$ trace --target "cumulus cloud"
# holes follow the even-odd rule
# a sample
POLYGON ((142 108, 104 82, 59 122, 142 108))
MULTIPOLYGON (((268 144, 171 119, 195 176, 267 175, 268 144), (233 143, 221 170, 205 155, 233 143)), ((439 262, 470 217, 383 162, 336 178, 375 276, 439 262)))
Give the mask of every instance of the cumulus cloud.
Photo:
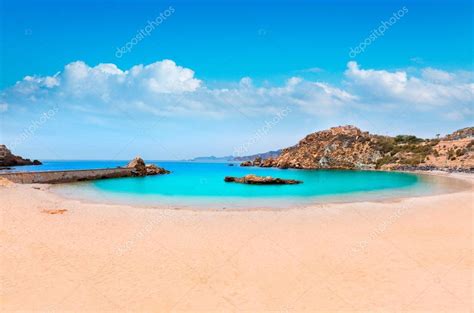
POLYGON ((261 87, 256 86, 250 77, 244 77, 238 83, 230 84, 226 87, 212 88, 196 77, 193 70, 178 65, 169 59, 146 65, 137 65, 127 70, 122 70, 114 64, 102 64, 90 66, 80 60, 66 65, 63 70, 52 76, 27 76, 13 86, 2 91, 0 101, 0 111, 6 111, 17 106, 27 107, 32 105, 55 104, 90 113, 96 111, 113 113, 115 109, 142 112, 149 114, 165 116, 188 115, 205 115, 218 117, 233 115, 238 111, 247 114, 272 114, 284 107, 289 106, 304 113, 322 116, 339 113, 349 109, 368 109, 384 107, 415 109, 435 109, 439 107, 448 107, 450 111, 466 112, 465 108, 473 101, 474 84, 466 76, 431 68, 422 69, 421 74, 417 76, 401 70, 395 71, 363 69, 355 62, 349 62, 344 74, 345 81, 338 86, 324 81, 312 81, 293 76, 281 85, 261 87))
POLYGON ((411 76, 405 71, 396 71, 392 72, 384 70, 361 69, 356 62, 349 62, 345 74, 348 79, 349 90, 353 90, 362 98, 369 102, 383 104, 416 105, 424 109, 435 106, 466 104, 472 103, 473 99, 474 84, 457 78, 456 74, 430 68, 422 69, 422 77, 411 76))
POLYGON ((437 82, 441 82, 439 83, 452 81, 454 79, 454 75, 448 72, 441 70, 428 67, 422 70, 422 77, 428 81, 437 82))

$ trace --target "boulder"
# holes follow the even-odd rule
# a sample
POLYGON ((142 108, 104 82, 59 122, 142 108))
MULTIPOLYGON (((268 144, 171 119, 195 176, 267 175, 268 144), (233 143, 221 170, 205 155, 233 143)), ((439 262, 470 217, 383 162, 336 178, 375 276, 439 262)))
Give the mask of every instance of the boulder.
POLYGON ((150 164, 146 165, 144 161, 141 157, 137 156, 131 161, 126 165, 126 168, 134 168, 134 174, 137 176, 147 176, 151 175, 168 174, 171 172, 154 164, 150 164))
POLYGON ((138 156, 136 157, 125 166, 128 168, 133 168, 136 170, 134 171, 137 176, 143 176, 147 175, 147 171, 146 166, 144 160, 140 157, 138 156))
POLYGON ((250 161, 245 161, 241 163, 240 166, 245 167, 253 166, 253 163, 250 161))
POLYGON ((260 166, 263 167, 271 167, 275 166, 275 160, 272 158, 268 158, 270 159, 266 159, 260 162, 260 166))
POLYGON ((149 164, 147 165, 146 166, 146 175, 153 175, 164 174, 168 174, 171 172, 163 168, 159 167, 154 164, 149 164))
POLYGON ((293 184, 299 184, 303 182, 301 181, 290 179, 274 178, 270 176, 262 177, 264 176, 258 176, 251 174, 245 176, 240 178, 238 177, 226 176, 224 179, 225 182, 233 182, 246 184, 267 185, 272 185, 293 184))

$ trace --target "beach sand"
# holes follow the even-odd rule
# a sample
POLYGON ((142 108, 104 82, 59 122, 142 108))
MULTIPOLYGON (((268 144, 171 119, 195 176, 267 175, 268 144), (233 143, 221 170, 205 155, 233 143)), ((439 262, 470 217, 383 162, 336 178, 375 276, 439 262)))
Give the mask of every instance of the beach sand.
POLYGON ((48 191, 46 186, 0 184, 1 228, 1 275, 0 312, 15 312, 250 312, 473 312, 473 175, 451 174, 468 182, 470 188, 452 193, 390 201, 316 205, 312 207, 286 210, 208 211, 145 208, 105 204, 93 204, 63 198, 48 191))

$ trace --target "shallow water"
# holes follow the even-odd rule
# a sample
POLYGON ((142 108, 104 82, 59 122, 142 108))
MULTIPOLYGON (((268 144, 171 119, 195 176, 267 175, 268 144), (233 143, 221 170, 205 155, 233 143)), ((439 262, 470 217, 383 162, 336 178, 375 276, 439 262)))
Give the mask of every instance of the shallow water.
MULTIPOLYGON (((63 195, 76 198, 84 198, 99 202, 125 203, 157 206, 221 208, 286 207, 305 206, 309 204, 320 202, 357 201, 371 199, 378 200, 406 196, 413 196, 434 193, 452 186, 443 182, 443 178, 436 178, 408 173, 368 171, 330 170, 304 170, 244 167, 223 163, 163 162, 150 162, 171 170, 173 174, 144 177, 112 179, 61 185, 56 185, 53 189, 63 195), (224 176, 242 176, 251 174, 301 180, 304 184, 294 185, 259 186, 224 182, 224 176)), ((35 170, 52 170, 114 167, 124 165, 126 161, 56 161, 54 162, 44 162, 43 166, 34 167, 35 170)))

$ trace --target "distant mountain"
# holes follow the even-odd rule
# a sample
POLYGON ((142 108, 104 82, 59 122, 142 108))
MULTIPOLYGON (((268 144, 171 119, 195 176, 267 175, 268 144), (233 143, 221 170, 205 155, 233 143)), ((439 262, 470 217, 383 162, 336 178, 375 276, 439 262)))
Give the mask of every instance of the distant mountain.
POLYGON ((279 156, 281 154, 282 150, 283 149, 278 149, 280 150, 266 152, 264 153, 256 154, 248 156, 236 157, 233 158, 234 161, 252 161, 258 158, 266 159, 269 158, 275 158, 279 156))
POLYGON ((282 150, 277 150, 275 151, 271 151, 263 153, 246 156, 237 157, 231 156, 227 156, 219 157, 213 156, 197 157, 186 161, 199 162, 233 162, 252 161, 258 158, 275 158, 279 156, 282 150))
POLYGON ((235 161, 233 157, 231 156, 218 157, 214 156, 207 156, 203 157, 198 157, 191 159, 190 159, 186 161, 197 162, 228 162, 235 161))

